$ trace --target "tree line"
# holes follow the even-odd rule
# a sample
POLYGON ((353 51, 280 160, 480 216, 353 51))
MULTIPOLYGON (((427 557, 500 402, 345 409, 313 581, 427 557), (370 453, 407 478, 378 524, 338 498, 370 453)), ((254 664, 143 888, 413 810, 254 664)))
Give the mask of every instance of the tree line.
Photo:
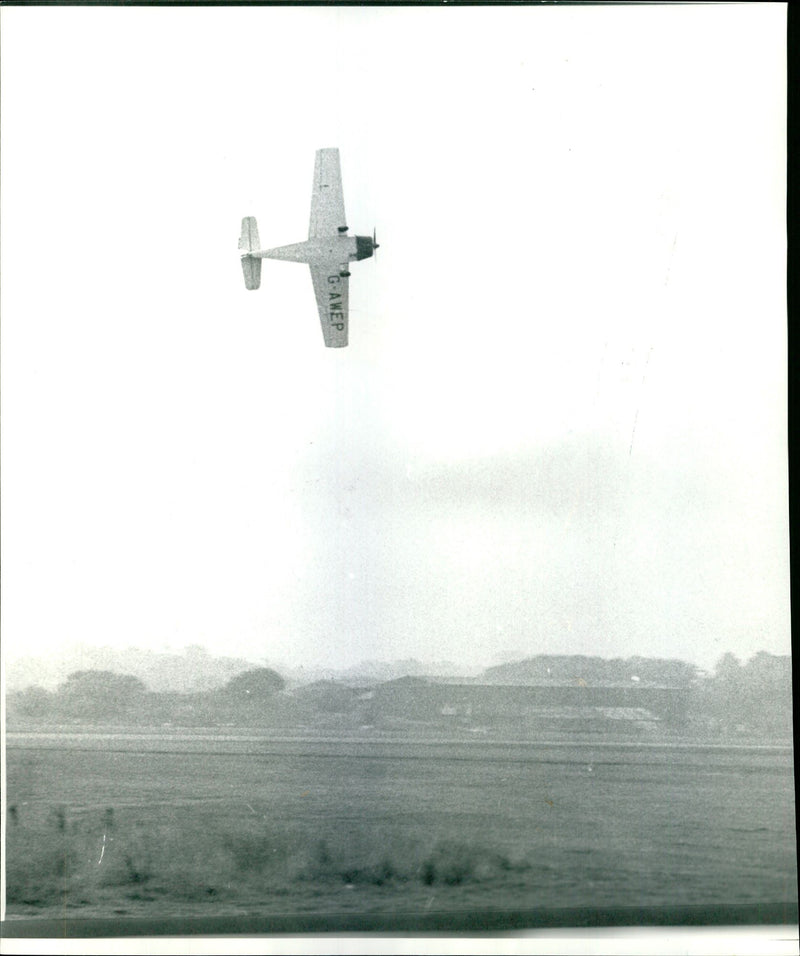
MULTIPOLYGON (((289 690, 280 674, 269 668, 253 668, 237 675, 215 690, 186 693, 150 691, 141 679, 107 670, 73 671, 55 692, 33 687, 7 694, 7 718, 10 726, 88 724, 173 726, 273 726, 322 723, 337 719, 355 725, 380 718, 382 700, 389 700, 396 680, 361 689, 332 681, 321 681, 289 690)), ((703 674, 684 662, 665 661, 666 671, 645 659, 631 658, 621 668, 599 658, 542 656, 515 664, 516 671, 504 667, 487 670, 485 683, 501 683, 504 676, 517 685, 541 683, 547 679, 566 684, 576 681, 601 686, 625 675, 643 687, 656 684, 668 675, 689 697, 688 727, 702 734, 733 736, 749 734, 783 738, 791 736, 792 704, 791 658, 760 652, 743 664, 730 652, 722 656, 712 674, 703 674)), ((425 679, 415 678, 424 696, 425 679)))
POLYGON ((168 692, 151 692, 140 678, 104 670, 82 670, 71 673, 56 691, 50 692, 36 686, 7 695, 8 720, 16 718, 24 721, 62 723, 87 722, 129 723, 146 724, 215 722, 256 717, 285 686, 285 680, 270 668, 255 668, 235 676, 219 689, 190 693, 168 692))

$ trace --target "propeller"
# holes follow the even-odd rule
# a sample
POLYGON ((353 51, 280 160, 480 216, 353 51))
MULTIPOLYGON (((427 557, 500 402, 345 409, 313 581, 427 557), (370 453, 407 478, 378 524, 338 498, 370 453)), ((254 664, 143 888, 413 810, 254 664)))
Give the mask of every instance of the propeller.
POLYGON ((376 230, 374 227, 373 232, 373 254, 376 259, 377 257, 375 254, 375 250, 379 249, 379 245, 376 240, 376 230))

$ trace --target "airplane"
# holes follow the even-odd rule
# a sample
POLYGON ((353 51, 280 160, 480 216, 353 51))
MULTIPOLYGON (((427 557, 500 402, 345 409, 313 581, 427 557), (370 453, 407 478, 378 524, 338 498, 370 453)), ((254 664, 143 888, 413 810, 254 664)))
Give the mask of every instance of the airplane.
POLYGON ((375 236, 349 236, 345 216, 339 154, 338 148, 324 148, 316 151, 309 232, 307 241, 266 250, 260 250, 256 217, 245 217, 242 222, 239 246, 246 290, 259 289, 261 274, 261 260, 265 258, 302 262, 309 264, 320 317, 325 346, 336 348, 348 346, 349 263, 371 257, 378 247, 375 236))

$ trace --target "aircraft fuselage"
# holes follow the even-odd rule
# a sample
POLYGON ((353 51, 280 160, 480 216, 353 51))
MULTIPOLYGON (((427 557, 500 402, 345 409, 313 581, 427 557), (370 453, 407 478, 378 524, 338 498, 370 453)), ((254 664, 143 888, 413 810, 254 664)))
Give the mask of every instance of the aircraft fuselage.
POLYGON ((302 242, 260 251, 253 251, 248 254, 253 257, 274 259, 307 263, 322 262, 337 262, 356 261, 371 257, 374 251, 373 237, 340 235, 337 236, 314 237, 302 242))

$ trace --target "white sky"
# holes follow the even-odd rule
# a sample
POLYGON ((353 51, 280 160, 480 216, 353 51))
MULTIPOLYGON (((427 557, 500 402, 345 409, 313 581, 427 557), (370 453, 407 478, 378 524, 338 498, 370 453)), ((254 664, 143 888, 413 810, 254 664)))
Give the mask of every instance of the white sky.
POLYGON ((676 656, 710 667, 721 653, 790 652, 785 400, 785 5, 742 5, 552 8, 4 8, 2 14, 2 633, 6 655, 44 652, 72 642, 167 649, 200 642, 211 651, 295 664, 340 665, 403 657, 485 664, 541 653, 676 656), (256 215, 264 247, 303 240, 307 229, 315 148, 339 146, 349 226, 361 235, 378 229, 379 257, 353 267, 349 349, 325 350, 307 268, 266 260, 259 293, 244 290, 236 246, 241 216, 256 215))

